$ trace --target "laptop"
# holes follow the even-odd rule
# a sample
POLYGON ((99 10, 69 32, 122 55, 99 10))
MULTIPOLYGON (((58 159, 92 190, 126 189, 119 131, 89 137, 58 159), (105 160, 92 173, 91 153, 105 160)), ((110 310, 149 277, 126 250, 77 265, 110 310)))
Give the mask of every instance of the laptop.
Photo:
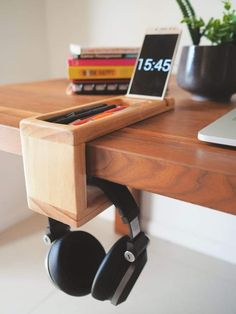
POLYGON ((198 139, 202 141, 219 144, 232 146, 236 148, 236 108, 235 108, 215 121, 199 131, 198 134, 198 139))

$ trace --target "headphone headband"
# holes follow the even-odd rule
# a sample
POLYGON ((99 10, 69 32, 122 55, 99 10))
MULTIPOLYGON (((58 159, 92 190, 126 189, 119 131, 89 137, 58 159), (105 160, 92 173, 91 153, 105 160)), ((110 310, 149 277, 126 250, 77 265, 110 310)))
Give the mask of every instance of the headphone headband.
POLYGON ((100 188, 115 206, 115 207, 119 209, 119 212, 124 223, 128 223, 130 228, 131 238, 136 237, 141 231, 139 221, 139 215, 140 211, 134 198, 127 187, 123 185, 102 179, 94 177, 89 176, 87 179, 87 184, 96 186, 100 188))

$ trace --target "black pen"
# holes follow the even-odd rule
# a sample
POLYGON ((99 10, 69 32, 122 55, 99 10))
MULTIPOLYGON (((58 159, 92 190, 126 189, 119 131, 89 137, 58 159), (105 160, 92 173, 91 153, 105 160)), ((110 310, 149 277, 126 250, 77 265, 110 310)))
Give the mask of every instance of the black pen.
POLYGON ((74 117, 76 115, 82 113, 80 114, 88 112, 94 109, 105 107, 108 105, 106 104, 101 104, 99 105, 98 105, 94 107, 87 109, 89 108, 83 109, 79 109, 81 110, 71 112, 63 115, 61 115, 47 119, 46 121, 49 122, 57 123, 61 123, 60 121, 70 117, 74 117))
POLYGON ((81 113, 81 112, 72 116, 67 117, 63 119, 60 119, 60 121, 56 121, 55 123, 66 124, 68 124, 78 119, 87 118, 96 114, 101 113, 110 109, 112 109, 116 107, 116 105, 105 105, 99 108, 97 108, 91 109, 85 112, 81 113))

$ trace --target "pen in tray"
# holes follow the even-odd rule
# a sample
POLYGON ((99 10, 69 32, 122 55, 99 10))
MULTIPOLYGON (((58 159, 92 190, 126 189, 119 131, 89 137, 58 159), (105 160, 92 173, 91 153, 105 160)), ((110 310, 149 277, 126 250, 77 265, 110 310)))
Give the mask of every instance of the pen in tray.
POLYGON ((91 116, 87 118, 78 119, 74 121, 71 123, 70 124, 75 126, 85 124, 85 123, 97 120, 111 115, 115 112, 122 110, 128 107, 126 106, 116 106, 115 108, 109 109, 101 113, 94 115, 91 116))
POLYGON ((88 108, 82 109, 64 114, 53 117, 46 120, 47 122, 51 122, 58 123, 58 121, 62 120, 68 117, 71 117, 75 115, 80 113, 84 113, 90 111, 92 109, 94 109, 102 107, 107 106, 106 104, 100 104, 91 108, 88 108))
POLYGON ((88 116, 102 112, 107 109, 110 109, 115 107, 115 105, 114 105, 101 104, 94 107, 87 109, 83 109, 58 116, 47 119, 46 121, 49 122, 64 124, 68 124, 79 118, 88 117, 88 116))

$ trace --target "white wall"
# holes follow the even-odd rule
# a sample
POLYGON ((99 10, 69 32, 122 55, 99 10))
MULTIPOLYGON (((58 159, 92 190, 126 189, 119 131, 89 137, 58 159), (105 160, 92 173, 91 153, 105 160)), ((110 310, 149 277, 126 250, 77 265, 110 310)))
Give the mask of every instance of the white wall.
MULTIPOLYGON (((68 48, 70 43, 77 43, 88 46, 140 46, 146 28, 150 27, 172 25, 182 27, 184 29, 181 41, 181 45, 191 44, 190 38, 185 26, 180 24, 181 14, 175 0, 76 0, 46 0, 47 23, 47 27, 51 60, 51 77, 58 77, 66 76, 66 59, 70 50, 68 48)), ((213 16, 220 16, 222 8, 221 0, 192 0, 197 13, 207 19, 213 16)), ((236 8, 236 0, 233 0, 234 4, 236 8)))
POLYGON ((46 28, 46 21, 44 1, 32 0, 0 0, 0 75, 0 84, 38 80, 48 78, 49 70, 48 50, 46 28))
POLYGON ((236 245, 235 241, 236 233, 236 216, 228 214, 211 209, 162 196, 149 193, 143 193, 142 200, 142 219, 143 227, 153 234, 157 236, 190 248, 221 259, 226 260, 232 263, 236 264, 236 245))
MULTIPOLYGON (((0 84, 26 82, 45 79, 49 78, 49 64, 46 26, 45 1, 33 0, 0 0, 0 84)), ((0 224, 0 231, 6 230, 6 228, 30 215, 32 212, 27 208, 22 162, 22 158, 11 154, 0 152, 0 213, 1 217, 0 224)))
MULTIPOLYGON (((146 28, 154 26, 179 25, 181 15, 174 0, 59 0, 0 0, 0 24, 1 53, 0 64, 1 74, 0 83, 17 82, 48 78, 66 77, 66 59, 69 53, 69 44, 73 42, 88 46, 125 46, 139 46, 146 28), (5 62, 11 58, 11 62, 5 62)), ((236 263, 236 247, 235 243, 236 217, 209 209, 174 200, 160 196, 144 193, 142 202, 143 212, 143 222, 147 229, 157 235, 169 240, 226 260, 236 263)), ((8 214, 16 207, 20 208, 25 206, 24 201, 22 170, 16 170, 8 179, 7 185, 4 179, 0 179, 0 187, 5 185, 6 190, 0 191, 0 198, 5 204, 0 203, 1 207, 7 208, 8 214), (9 199, 3 196, 14 177, 18 178, 13 186, 22 195, 16 197, 23 202, 17 205, 9 199)), ((222 6, 221 0, 192 0, 199 15, 207 18, 220 15, 222 6)), ((9 161, 14 169, 19 169, 19 157, 13 157, 7 154, 1 153, 0 157, 1 167, 8 167, 9 161)), ((181 45, 190 44, 190 39, 184 25, 181 45)), ((236 7, 236 0, 232 0, 234 7, 236 7)), ((111 217, 109 211, 105 216, 111 217)))
POLYGON ((54 0, 46 0, 46 11, 45 11, 47 22, 47 32, 49 53, 50 65, 50 75, 52 78, 63 77, 67 77, 67 66, 66 61, 69 54, 69 43, 86 43, 89 37, 90 18, 89 7, 89 1, 83 0, 70 0, 68 1, 64 0, 60 1, 54 0))
POLYGON ((25 189, 23 168, 22 157, 11 154, 2 152, 0 154, 1 175, 0 176, 0 213, 1 217, 0 224, 0 232, 4 231, 7 228, 32 214, 32 213, 28 208, 26 200, 26 193, 25 189))

